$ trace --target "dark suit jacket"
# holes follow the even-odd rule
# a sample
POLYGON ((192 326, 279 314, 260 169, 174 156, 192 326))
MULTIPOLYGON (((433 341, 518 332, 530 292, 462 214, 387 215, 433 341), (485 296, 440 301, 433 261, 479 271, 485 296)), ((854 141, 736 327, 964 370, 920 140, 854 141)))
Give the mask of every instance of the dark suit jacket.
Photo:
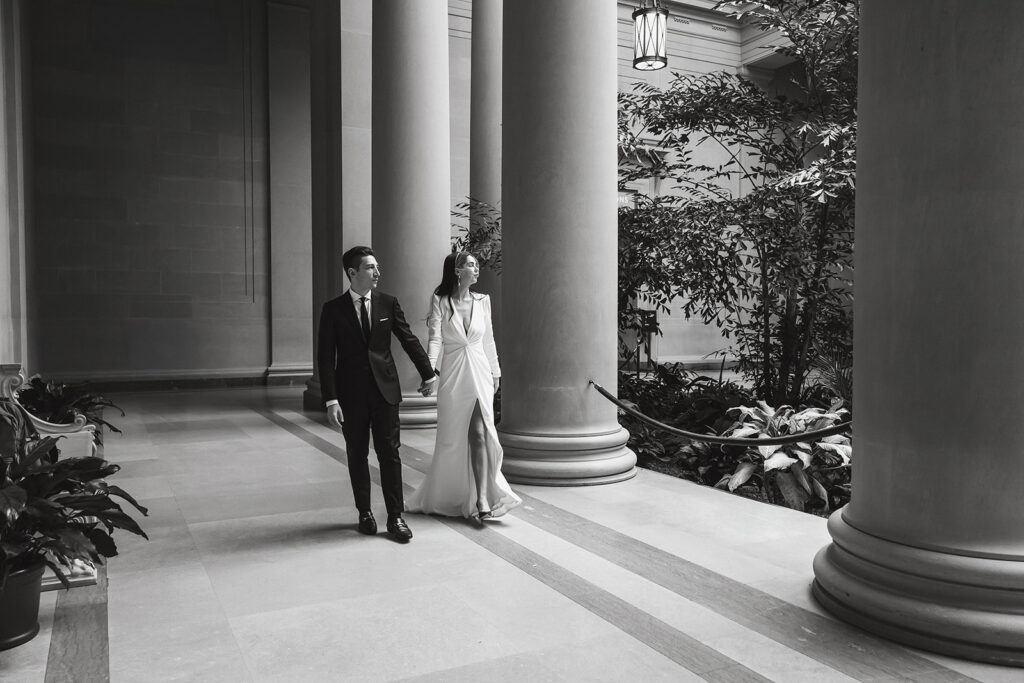
POLYGON ((325 402, 336 398, 343 411, 367 399, 371 372, 379 390, 389 404, 398 404, 401 400, 401 389, 391 349, 391 334, 397 338, 424 380, 435 377, 428 358, 417 337, 413 334, 395 296, 372 290, 370 302, 371 331, 368 345, 364 338, 350 293, 346 292, 324 304, 319 325, 317 356, 322 395, 325 402))

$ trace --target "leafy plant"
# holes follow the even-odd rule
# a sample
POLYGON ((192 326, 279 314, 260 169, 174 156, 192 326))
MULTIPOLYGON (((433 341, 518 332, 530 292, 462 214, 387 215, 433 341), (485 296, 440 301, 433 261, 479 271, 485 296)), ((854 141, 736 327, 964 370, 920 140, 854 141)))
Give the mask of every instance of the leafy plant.
POLYGON ((105 479, 121 468, 99 457, 59 458, 58 438, 39 436, 19 404, 6 398, 0 398, 0 550, 0 587, 4 586, 9 573, 44 561, 65 585, 69 586, 63 567, 70 569, 73 559, 102 564, 104 558, 117 556, 117 549, 111 535, 116 528, 148 538, 141 528, 113 498, 122 498, 146 516, 149 512, 121 488, 106 483, 105 479))
MULTIPOLYGON (((678 221, 675 209, 663 200, 637 195, 637 205, 633 207, 620 207, 618 217, 619 246, 618 251, 618 330, 635 330, 638 340, 638 346, 652 334, 662 335, 656 312, 668 313, 677 289, 678 269, 685 260, 677 237, 678 221), (642 302, 654 308, 641 308, 642 302)), ((620 337, 620 356, 628 358, 637 353, 638 349, 629 347, 624 338, 620 337)))
POLYGON ((452 251, 469 251, 475 255, 481 268, 487 268, 499 276, 502 271, 501 248, 501 220, 502 216, 500 208, 479 200, 471 198, 456 205, 456 210, 452 212, 452 217, 462 222, 452 224, 461 234, 452 238, 452 251))
MULTIPOLYGON (((817 352, 834 350, 844 354, 852 345, 852 262, 855 172, 858 0, 774 0, 761 2, 722 2, 717 6, 738 8, 733 15, 786 38, 786 44, 770 48, 794 61, 778 72, 773 85, 763 88, 743 76, 727 72, 676 76, 664 90, 642 83, 631 93, 620 93, 620 185, 651 176, 661 177, 669 194, 635 208, 629 224, 646 223, 651 236, 673 251, 661 276, 672 281, 672 297, 681 297, 683 313, 719 327, 758 397, 771 404, 799 404, 817 352)), ((664 255, 651 248, 651 265, 665 264, 664 255)))
POLYGON ((23 387, 19 388, 17 397, 19 403, 36 417, 49 422, 59 424, 72 424, 77 414, 83 414, 88 422, 97 426, 95 433, 97 440, 101 439, 102 426, 114 432, 121 433, 118 428, 103 418, 103 408, 115 408, 124 416, 124 411, 108 399, 90 389, 88 383, 74 384, 67 384, 54 381, 45 381, 38 375, 33 375, 23 387))
MULTIPOLYGON (((748 390, 734 382, 717 380, 685 369, 680 364, 660 364, 654 366, 653 373, 639 377, 620 372, 619 397, 646 415, 671 426, 697 433, 717 433, 731 426, 735 420, 727 414, 730 408, 754 403, 748 390)), ((731 462, 743 449, 731 453, 724 451, 709 452, 706 458, 697 457, 698 443, 665 432, 623 413, 619 420, 630 433, 628 447, 636 453, 641 466, 665 469, 692 481, 713 485, 719 480, 723 472, 732 470, 731 462)))
MULTIPOLYGON (((722 477, 716 486, 733 491, 749 483, 759 484, 770 501, 783 500, 789 507, 803 511, 813 507, 825 512, 845 504, 849 498, 849 485, 852 448, 849 436, 841 434, 826 437, 813 443, 799 442, 790 444, 749 447, 738 459, 734 470, 722 477)), ((848 412, 836 403, 829 410, 813 407, 798 411, 787 405, 775 409, 760 400, 756 406, 742 406, 730 409, 730 413, 738 414, 739 418, 722 436, 742 438, 768 438, 828 428, 848 419, 848 412)))
POLYGON ((829 352, 820 352, 814 355, 811 366, 815 382, 811 387, 803 402, 807 404, 817 404, 823 407, 838 399, 846 406, 852 406, 853 392, 852 353, 840 351, 834 349, 829 352))

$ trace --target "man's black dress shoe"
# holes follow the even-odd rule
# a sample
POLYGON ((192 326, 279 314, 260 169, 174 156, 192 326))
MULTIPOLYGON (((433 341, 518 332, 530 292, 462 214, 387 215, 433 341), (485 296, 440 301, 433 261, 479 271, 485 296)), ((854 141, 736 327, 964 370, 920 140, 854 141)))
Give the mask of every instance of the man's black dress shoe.
POLYGON ((407 524, 401 516, 389 517, 387 524, 387 530, 395 539, 402 541, 409 541, 413 535, 407 524))
POLYGON ((359 514, 358 532, 368 535, 373 535, 377 533, 377 524, 371 511, 366 511, 359 514))

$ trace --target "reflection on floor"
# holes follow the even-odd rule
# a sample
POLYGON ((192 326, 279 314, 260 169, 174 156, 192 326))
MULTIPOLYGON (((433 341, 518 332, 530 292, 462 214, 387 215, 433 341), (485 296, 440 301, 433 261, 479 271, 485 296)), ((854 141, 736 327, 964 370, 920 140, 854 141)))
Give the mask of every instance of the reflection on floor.
MULTIPOLYGON (((105 455, 124 468, 113 480, 151 509, 143 523, 151 541, 120 535, 121 555, 109 562, 106 585, 44 596, 40 637, 0 656, 0 679, 6 681, 95 680, 132 681, 372 681, 377 680, 496 681, 970 681, 1021 681, 1022 671, 933 656, 884 642, 826 617, 809 596, 812 556, 829 540, 821 518, 767 506, 645 470, 625 484, 579 488, 517 487, 525 506, 483 528, 461 520, 408 515, 415 537, 409 545, 358 535, 340 435, 323 424, 321 415, 302 413, 299 389, 248 389, 114 395, 129 415, 116 421, 125 435, 107 435, 105 455)), ((402 452, 408 486, 417 484, 431 457, 433 430, 404 430, 402 452)), ((375 513, 384 516, 379 488, 374 490, 375 513)))

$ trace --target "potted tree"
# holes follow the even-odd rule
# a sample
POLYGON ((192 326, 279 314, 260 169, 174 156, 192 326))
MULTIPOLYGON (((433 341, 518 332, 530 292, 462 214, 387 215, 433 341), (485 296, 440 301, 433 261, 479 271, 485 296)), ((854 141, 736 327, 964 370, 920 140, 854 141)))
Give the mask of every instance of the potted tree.
POLYGON ((41 437, 25 410, 14 400, 0 396, 0 650, 12 648, 30 640, 37 634, 40 584, 44 567, 49 566, 63 583, 68 586, 66 572, 77 559, 99 564, 118 553, 111 535, 118 528, 148 538, 141 528, 113 498, 124 499, 144 515, 149 512, 123 490, 107 483, 104 479, 120 470, 119 466, 95 456, 58 459, 58 437, 41 437))

